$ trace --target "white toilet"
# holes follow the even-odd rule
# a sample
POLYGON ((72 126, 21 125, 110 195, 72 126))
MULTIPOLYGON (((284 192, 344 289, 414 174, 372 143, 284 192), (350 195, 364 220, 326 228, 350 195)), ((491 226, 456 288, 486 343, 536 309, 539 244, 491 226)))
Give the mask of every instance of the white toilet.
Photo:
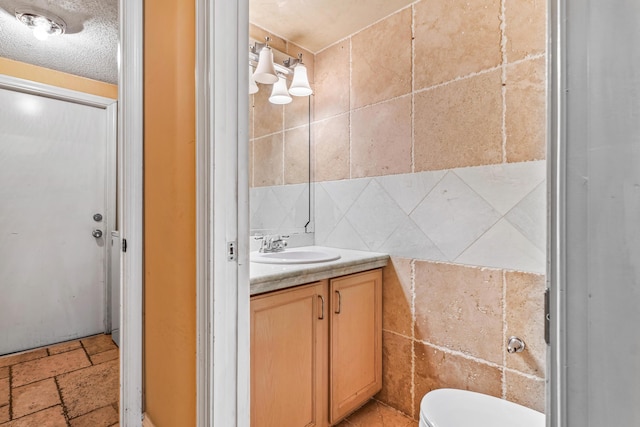
POLYGON ((509 426, 528 427, 545 427, 545 415, 529 408, 498 398, 470 391, 454 389, 438 389, 428 393, 423 397, 420 407, 420 420, 419 427, 505 427, 509 426))

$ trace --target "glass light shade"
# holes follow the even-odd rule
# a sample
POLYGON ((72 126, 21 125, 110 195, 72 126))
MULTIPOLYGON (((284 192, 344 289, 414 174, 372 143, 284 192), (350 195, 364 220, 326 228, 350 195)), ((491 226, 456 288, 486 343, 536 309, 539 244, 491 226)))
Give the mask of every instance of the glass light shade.
POLYGON ((43 15, 31 9, 16 9, 15 14, 17 20, 32 30, 35 37, 40 40, 46 40, 50 36, 54 36, 64 34, 66 29, 66 24, 60 18, 53 15, 43 15))
POLYGON ((33 34, 36 39, 43 41, 47 40, 50 34, 51 30, 51 25, 47 19, 43 17, 38 17, 33 20, 33 34))
POLYGON ((302 64, 297 64, 294 69, 294 74, 293 79, 289 91, 290 94, 296 96, 310 96, 313 92, 309 84, 306 67, 302 64))
POLYGON ((272 94, 269 98, 269 102, 276 104, 287 104, 293 101, 287 90, 286 81, 284 77, 279 76, 277 82, 273 86, 272 94))
POLYGON ((260 51, 258 64, 255 72, 253 75, 254 80, 258 83, 268 84, 272 84, 278 82, 278 78, 273 62, 273 53, 270 47, 266 46, 260 51))
POLYGON ((253 69, 251 65, 249 65, 249 94, 254 94, 258 92, 259 88, 256 83, 253 77, 253 69))

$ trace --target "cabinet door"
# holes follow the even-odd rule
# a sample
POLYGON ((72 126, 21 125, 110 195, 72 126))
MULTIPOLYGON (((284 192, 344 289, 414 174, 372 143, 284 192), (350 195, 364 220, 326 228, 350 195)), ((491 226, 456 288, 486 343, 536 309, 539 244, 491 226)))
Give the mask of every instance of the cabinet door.
POLYGON ((252 298, 250 303, 251 315, 251 427, 288 427, 327 426, 328 374, 328 332, 329 306, 327 298, 327 280, 296 288, 252 298))
POLYGON ((335 423, 360 406, 381 389, 382 381, 382 274, 380 269, 343 277, 329 281, 332 303, 330 333, 330 423, 335 423))

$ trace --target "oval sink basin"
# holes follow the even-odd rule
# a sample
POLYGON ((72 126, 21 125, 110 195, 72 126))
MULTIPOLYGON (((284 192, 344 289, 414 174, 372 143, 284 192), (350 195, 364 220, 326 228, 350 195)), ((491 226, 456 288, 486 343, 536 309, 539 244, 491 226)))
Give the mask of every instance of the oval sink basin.
POLYGON ((337 253, 331 251, 318 249, 292 248, 290 249, 286 249, 282 252, 268 253, 252 252, 250 255, 250 261, 252 262, 272 264, 296 264, 313 263, 333 261, 339 259, 341 256, 337 253))

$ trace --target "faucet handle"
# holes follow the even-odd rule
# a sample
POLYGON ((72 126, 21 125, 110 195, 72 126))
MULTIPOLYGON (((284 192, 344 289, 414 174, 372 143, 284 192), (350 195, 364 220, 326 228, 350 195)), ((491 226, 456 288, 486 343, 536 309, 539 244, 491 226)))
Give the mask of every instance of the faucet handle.
POLYGON ((274 238, 273 242, 277 244, 280 249, 281 247, 281 249, 287 246, 288 244, 288 242, 284 239, 288 239, 289 237, 289 235, 276 235, 274 238))

